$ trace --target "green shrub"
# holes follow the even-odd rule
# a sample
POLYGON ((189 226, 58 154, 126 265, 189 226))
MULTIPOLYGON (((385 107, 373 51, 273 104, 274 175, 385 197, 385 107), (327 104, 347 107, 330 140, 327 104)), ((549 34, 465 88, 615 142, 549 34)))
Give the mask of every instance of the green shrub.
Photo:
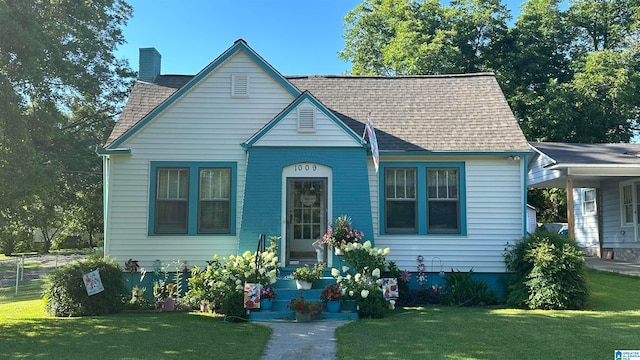
POLYGON ((511 273, 508 282, 507 304, 512 307, 532 309, 583 309, 588 299, 589 293, 586 282, 584 254, 576 244, 563 235, 546 232, 537 232, 507 248, 504 255, 507 269, 511 273))
POLYGON ((106 259, 91 258, 84 261, 69 264, 53 271, 45 278, 44 289, 45 310, 50 314, 59 317, 76 316, 99 315, 118 312, 122 310, 127 299, 129 292, 125 284, 122 270, 116 262, 106 259), (88 296, 83 280, 83 275, 98 269, 104 289, 105 290, 97 294, 88 296))
POLYGON ((389 306, 389 304, 385 298, 381 289, 382 280, 381 275, 386 272, 389 272, 389 264, 386 259, 389 249, 379 249, 371 246, 371 242, 367 240, 364 244, 356 243, 350 243, 342 247, 344 254, 343 259, 350 266, 344 266, 340 269, 332 268, 331 273, 335 278, 345 292, 345 297, 354 300, 359 308, 359 317, 379 318, 384 317, 389 306))
POLYGON ((224 314, 227 321, 232 322, 236 322, 245 321, 249 318, 246 310, 244 307, 244 296, 243 292, 234 291, 227 294, 222 301, 222 305, 220 308, 220 313, 224 314))
POLYGON ((443 304, 454 306, 476 306, 491 305, 497 303, 497 298, 494 292, 490 290, 486 281, 473 279, 473 270, 465 273, 453 270, 444 276, 445 288, 441 300, 443 304))

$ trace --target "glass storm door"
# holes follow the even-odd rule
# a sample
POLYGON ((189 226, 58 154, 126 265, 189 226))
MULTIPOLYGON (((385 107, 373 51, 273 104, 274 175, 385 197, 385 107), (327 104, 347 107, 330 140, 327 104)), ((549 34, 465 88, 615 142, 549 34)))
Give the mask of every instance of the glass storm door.
POLYGON ((286 266, 295 267, 306 264, 327 263, 326 246, 321 246, 319 242, 326 231, 327 223, 327 178, 287 178, 287 203, 286 266))

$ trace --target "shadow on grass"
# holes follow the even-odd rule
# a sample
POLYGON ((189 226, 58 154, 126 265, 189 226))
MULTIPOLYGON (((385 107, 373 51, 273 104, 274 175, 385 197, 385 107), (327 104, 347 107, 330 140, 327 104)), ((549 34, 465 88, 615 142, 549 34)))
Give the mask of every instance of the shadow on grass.
POLYGON ((422 309, 400 310, 396 315, 380 320, 361 320, 337 329, 339 359, 444 359, 593 359, 612 358, 615 349, 637 348, 637 340, 640 336, 640 311, 624 312, 560 311, 531 311, 491 308, 457 308, 435 307, 422 309), (372 338, 383 339, 379 342, 371 342, 372 338))
POLYGON ((101 359, 146 359, 150 358, 167 359, 191 359, 214 358, 237 359, 258 359, 270 335, 270 329, 249 324, 228 324, 221 318, 185 313, 149 313, 147 314, 123 314, 98 317, 68 318, 46 318, 26 320, 11 324, 0 324, 0 358, 4 357, 86 359, 98 356, 101 359))

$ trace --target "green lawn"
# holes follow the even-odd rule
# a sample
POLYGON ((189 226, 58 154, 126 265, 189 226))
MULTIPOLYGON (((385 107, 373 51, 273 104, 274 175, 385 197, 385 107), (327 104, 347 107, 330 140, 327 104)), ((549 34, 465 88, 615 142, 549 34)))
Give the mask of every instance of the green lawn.
POLYGON ((592 292, 590 309, 586 311, 527 311, 491 307, 479 308, 463 308, 433 307, 396 310, 391 316, 381 320, 360 320, 337 329, 338 359, 563 359, 613 359, 615 349, 640 349, 640 278, 590 271, 589 282, 592 292))
POLYGON ((19 298, 0 298, 0 359, 29 358, 92 359, 98 354, 100 359, 258 359, 271 334, 271 329, 253 324, 234 324, 225 322, 223 318, 195 313, 127 313, 98 317, 70 318, 55 318, 44 315, 43 302, 39 297, 41 292, 40 282, 35 282, 22 289, 19 298))
MULTIPOLYGON (((589 282, 592 292, 589 311, 526 311, 492 307, 468 308, 433 307, 397 310, 384 319, 355 321, 337 329, 338 359, 611 359, 615 349, 640 349, 640 278, 590 271, 589 282)), ((222 318, 194 313, 168 313, 123 314, 99 317, 73 318, 54 318, 44 315, 39 284, 35 282, 22 289, 19 297, 0 298, 0 358, 50 358, 83 359, 99 356, 100 359, 203 359, 258 359, 272 330, 259 325, 226 323, 222 318)))

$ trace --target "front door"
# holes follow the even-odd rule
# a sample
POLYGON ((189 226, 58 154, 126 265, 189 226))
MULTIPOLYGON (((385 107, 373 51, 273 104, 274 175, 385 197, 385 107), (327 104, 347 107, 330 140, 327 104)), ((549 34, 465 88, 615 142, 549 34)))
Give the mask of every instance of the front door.
POLYGON ((327 226, 327 178, 287 178, 287 203, 286 260, 286 266, 295 267, 306 264, 327 263, 326 247, 319 244, 327 226))

